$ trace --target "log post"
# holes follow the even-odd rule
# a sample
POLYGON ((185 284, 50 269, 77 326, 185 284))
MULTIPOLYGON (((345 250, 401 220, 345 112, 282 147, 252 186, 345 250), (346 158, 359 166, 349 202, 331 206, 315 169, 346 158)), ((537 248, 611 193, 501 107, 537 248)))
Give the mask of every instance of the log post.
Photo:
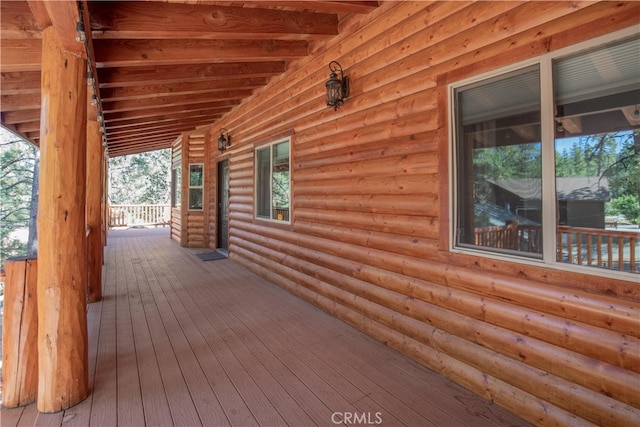
POLYGON ((40 412, 56 412, 74 405, 88 396, 88 343, 86 305, 87 290, 85 208, 87 63, 85 59, 63 50, 54 28, 50 27, 42 31, 43 47, 41 82, 42 99, 41 116, 41 147, 40 201, 38 220, 39 250, 39 271, 37 283, 38 305, 38 332, 39 378, 37 407, 40 412))
POLYGON ((88 298, 88 303, 100 301, 102 297, 102 268, 103 260, 102 227, 102 191, 103 181, 102 177, 103 163, 102 155, 103 151, 100 124, 97 120, 97 110, 93 107, 87 110, 90 116, 87 121, 87 150, 86 185, 86 222, 89 232, 87 239, 88 298))
POLYGON ((12 408, 29 404, 35 401, 37 395, 38 379, 38 358, 37 341, 38 327, 36 290, 37 286, 37 260, 33 258, 18 258, 5 260, 6 280, 4 299, 4 315, 2 333, 2 356, 3 396, 2 407, 12 408))
MULTIPOLYGON (((108 231, 109 225, 109 217, 108 194, 109 171, 108 170, 108 152, 106 148, 103 148, 102 165, 102 191, 101 195, 102 205, 102 226, 101 230, 102 238, 102 245, 107 246, 108 231)), ((103 265, 104 263, 104 255, 103 257, 103 265)))

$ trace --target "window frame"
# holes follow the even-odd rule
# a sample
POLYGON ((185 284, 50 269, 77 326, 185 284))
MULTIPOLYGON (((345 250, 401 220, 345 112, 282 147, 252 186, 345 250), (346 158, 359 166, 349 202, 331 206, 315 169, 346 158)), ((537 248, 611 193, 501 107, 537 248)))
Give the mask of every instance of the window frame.
POLYGON ((204 199, 205 175, 205 170, 204 163, 188 163, 188 178, 187 197, 188 195, 187 204, 187 209, 190 211, 203 211, 205 202, 204 199), (191 194, 192 190, 201 190, 202 197, 201 204, 201 208, 191 208, 191 194), (192 168, 194 166, 200 166, 201 168, 202 177, 200 185, 192 185, 192 178, 191 180, 192 168))
POLYGON ((292 192, 293 183, 292 176, 292 140, 291 136, 287 136, 277 138, 267 143, 254 146, 254 220, 263 221, 281 225, 291 225, 293 213, 292 192), (284 219, 280 220, 273 217, 273 147, 286 142, 288 145, 288 161, 289 183, 288 195, 289 203, 289 210, 288 219, 284 219), (268 148, 269 150, 269 199, 270 213, 269 217, 259 215, 258 197, 259 189, 258 156, 259 152, 268 148))
POLYGON ((554 269, 598 276, 616 278, 624 280, 637 280, 638 274, 610 269, 604 269, 561 262, 556 260, 557 243, 555 238, 557 225, 556 198, 555 139, 554 122, 553 61, 570 55, 575 54, 626 38, 639 35, 634 26, 623 30, 591 39, 551 52, 457 81, 448 84, 447 92, 448 114, 448 157, 449 161, 448 186, 449 191, 448 209, 449 219, 448 226, 449 252, 463 254, 554 269), (459 123, 456 96, 456 89, 503 76, 538 64, 540 75, 540 124, 542 152, 542 178, 548 177, 542 187, 542 224, 547 224, 543 229, 543 253, 541 258, 529 257, 518 254, 484 250, 480 247, 459 246, 456 241, 459 218, 458 193, 458 143, 459 123))

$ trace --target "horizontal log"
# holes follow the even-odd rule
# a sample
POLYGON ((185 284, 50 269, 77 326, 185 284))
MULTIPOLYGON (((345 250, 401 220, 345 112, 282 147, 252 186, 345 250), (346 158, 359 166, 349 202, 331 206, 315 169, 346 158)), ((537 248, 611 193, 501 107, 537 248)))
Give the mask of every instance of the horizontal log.
MULTIPOLYGON (((431 217, 438 217, 439 213, 439 204, 437 196, 430 194, 409 194, 399 197, 396 195, 382 194, 374 195, 347 195, 336 196, 332 198, 326 197, 296 196, 294 202, 294 210, 300 208, 319 210, 350 211, 387 214, 410 215, 421 216, 426 218, 431 217)), ((249 203, 253 204, 253 200, 250 200, 249 203)))
POLYGON ((295 179, 296 183, 308 181, 320 181, 328 179, 356 179, 362 177, 397 175, 428 174, 435 174, 438 172, 437 163, 437 157, 434 151, 429 153, 417 153, 409 155, 393 156, 389 156, 379 153, 379 158, 366 161, 348 162, 340 162, 315 168, 296 169, 295 173, 295 179))
POLYGON ((303 298, 376 338, 417 359, 430 369, 440 372, 478 394, 503 406, 520 410, 524 407, 531 407, 531 413, 518 413, 526 418, 551 425, 580 425, 579 418, 535 396, 525 392, 480 370, 466 364, 445 353, 438 351, 426 345, 415 342, 404 335, 373 320, 369 317, 339 304, 332 295, 324 296, 321 288, 323 283, 279 264, 274 264, 272 260, 260 256, 235 245, 232 259, 291 292, 303 298))
POLYGON ((404 235, 420 238, 435 239, 438 237, 438 223, 437 218, 429 218, 422 216, 359 212, 349 212, 299 208, 295 210, 295 219, 323 224, 362 229, 404 235))
POLYGON ((296 133, 296 155, 302 156, 339 149, 349 146, 359 146, 382 140, 390 140, 399 137, 408 137, 428 131, 437 129, 437 118, 435 114, 426 115, 422 114, 410 115, 364 127, 346 131, 336 131, 326 136, 319 138, 316 132, 296 133))
MULTIPOLYGON (((438 247, 438 242, 434 240, 380 232, 313 223, 309 223, 304 221, 296 220, 294 227, 295 232, 311 236, 316 236, 322 238, 330 234, 333 240, 344 243, 351 244, 365 248, 371 248, 384 250, 392 254, 395 253, 403 255, 412 256, 420 254, 427 258, 434 257, 438 247)), ((246 224, 239 224, 238 228, 243 229, 246 224)))
POLYGON ((428 194, 436 194, 437 188, 437 174, 425 174, 423 175, 397 176, 385 176, 363 177, 356 179, 344 179, 326 180, 321 183, 317 182, 307 183, 303 182, 295 184, 295 195, 315 195, 320 196, 350 194, 355 195, 388 194, 395 194, 401 197, 406 194, 419 194, 432 189, 433 193, 429 192, 428 194))
MULTIPOLYGON (((426 273, 422 277, 430 277, 430 283, 423 283, 420 287, 416 281, 407 282, 402 276, 397 276, 398 289, 393 289, 400 293, 432 303, 487 322, 513 330, 521 334, 562 346, 598 360, 638 372, 640 368, 640 355, 638 339, 624 334, 596 327, 580 322, 569 322, 561 317, 544 314, 532 306, 520 307, 461 291, 453 293, 450 288, 432 283, 432 276, 426 273)), ((285 237, 290 237, 288 242, 317 252, 313 256, 320 259, 322 253, 331 254, 360 263, 354 271, 364 274, 367 270, 366 266, 386 265, 371 256, 376 251, 369 249, 365 251, 353 245, 285 233, 280 230, 275 233, 270 230, 261 228, 260 235, 280 241, 285 237)), ((380 286, 390 286, 390 275, 381 276, 377 271, 364 278, 380 286), (385 276, 385 280, 378 279, 385 276)), ((394 257, 385 252, 386 263, 395 260, 404 264, 418 262, 415 258, 405 257, 394 257)), ((324 257, 325 263, 330 264, 332 259, 324 257)), ((243 229, 252 230, 252 226, 246 225, 243 229)), ((483 280, 474 274, 475 281, 483 280)), ((604 313, 608 312, 607 307, 602 307, 604 313)), ((284 251, 281 245, 277 250, 284 251)), ((583 321, 587 321, 589 317, 584 317, 583 321)))
MULTIPOLYGON (((327 260, 319 260, 319 266, 308 261, 295 260, 291 252, 286 250, 281 246, 271 249, 234 238, 234 243, 238 246, 267 257, 273 261, 320 280, 327 293, 341 296, 337 302, 359 311, 365 310, 370 317, 397 329, 406 335, 430 345, 443 346, 436 348, 449 354, 456 354, 452 349, 457 348, 462 359, 467 363, 486 372, 493 370, 493 375, 518 387, 575 413, 585 415, 599 423, 610 424, 610 420, 619 423, 621 419, 628 421, 640 411, 617 404, 601 390, 596 393, 583 388, 578 395, 574 384, 562 378, 550 377, 537 368, 525 368, 518 359, 510 359, 494 351, 505 351, 499 345, 488 350, 481 349, 455 335, 438 328, 437 322, 448 328, 450 322, 461 322, 460 328, 470 328, 469 336, 488 334, 490 336, 500 329, 470 323, 462 316, 429 307, 422 316, 428 320, 428 324, 433 326, 425 330, 427 323, 419 323, 396 314, 402 310, 404 296, 373 287, 346 275, 339 276, 335 274, 335 270, 325 267, 327 260), (616 413, 619 419, 599 419, 600 414, 611 414, 616 413), (479 363, 478 358, 482 354, 486 354, 486 359, 479 363), (344 293, 331 288, 331 283, 344 291, 344 293), (440 317, 441 321, 433 321, 434 317, 440 317), (519 377, 516 372, 524 373, 519 377), (443 338, 438 341, 435 337, 443 338)), ((638 399, 632 397, 634 388, 640 377, 620 369, 609 369, 608 373, 617 375, 616 382, 608 380, 605 384, 597 384, 608 394, 612 391, 620 398, 638 403, 638 399)), ((593 371, 594 361, 587 361, 586 366, 582 366, 582 373, 593 371)), ((522 344, 520 349, 525 355, 525 361, 530 350, 528 344, 522 344)), ((500 343, 508 348, 510 344, 517 342, 516 337, 512 336, 509 341, 500 343)), ((546 368, 549 363, 549 359, 544 354, 538 354, 546 368)), ((308 257, 316 261, 318 255, 308 257)), ((570 364, 564 367, 573 370, 570 364)), ((563 360, 555 360, 556 364, 563 360)), ((594 362, 604 367, 602 363, 594 362)))
POLYGON ((381 156, 402 156, 420 153, 436 152, 438 140, 436 131, 429 131, 418 134, 398 137, 391 140, 385 140, 375 141, 365 145, 357 146, 347 146, 341 149, 336 149, 329 152, 323 152, 312 154, 302 155, 296 152, 294 156, 296 176, 298 170, 303 170, 309 168, 317 168, 338 163, 364 161, 378 158, 381 156))

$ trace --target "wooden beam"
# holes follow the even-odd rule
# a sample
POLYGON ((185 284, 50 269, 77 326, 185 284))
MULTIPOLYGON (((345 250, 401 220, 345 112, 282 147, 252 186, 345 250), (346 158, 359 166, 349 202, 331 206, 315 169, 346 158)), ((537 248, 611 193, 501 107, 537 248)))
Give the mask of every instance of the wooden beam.
POLYGON ((203 117, 186 120, 176 120, 165 123, 153 123, 149 125, 111 131, 107 130, 108 142, 114 142, 118 140, 126 139, 139 136, 150 136, 164 133, 170 131, 179 131, 190 130, 196 127, 213 123, 213 119, 207 116, 203 117))
POLYGON ((3 112, 10 111, 19 111, 40 109, 41 98, 39 93, 26 93, 28 94, 5 95, 4 94, 0 96, 1 103, 0 104, 3 112))
POLYGON ((30 93, 40 93, 40 71, 25 71, 23 72, 2 72, 0 75, 0 86, 3 95, 25 94, 30 93))
POLYGON ((127 131, 136 130, 141 131, 148 128, 157 128, 172 125, 176 125, 188 122, 194 122, 198 120, 205 119, 212 121, 222 116, 222 112, 203 112, 202 114, 182 113, 178 114, 173 117, 155 117, 144 120, 139 120, 128 122, 122 122, 122 124, 114 125, 110 125, 108 128, 110 132, 127 131))
POLYGON ((62 49, 68 52, 78 55, 86 57, 85 48, 84 44, 76 41, 77 29, 76 25, 80 19, 77 0, 41 1, 29 0, 29 5, 40 28, 44 29, 49 26, 53 26, 59 39, 62 49))
POLYGON ((225 39, 257 39, 306 40, 331 37, 338 34, 338 20, 335 14, 277 10, 271 10, 235 7, 191 4, 148 3, 142 2, 91 2, 90 9, 92 20, 92 28, 95 39, 186 39, 203 38, 220 40, 225 39))
POLYGON ((266 85, 267 81, 266 77, 255 77, 251 78, 235 78, 223 80, 205 80, 194 82, 182 82, 158 84, 152 84, 133 87, 134 86, 105 89, 101 89, 101 93, 103 102, 122 100, 146 98, 156 98, 160 96, 168 96, 193 95, 197 94, 223 91, 253 89, 266 85))
POLYGON ((134 154, 143 152, 169 148, 171 147, 171 143, 176 139, 175 135, 174 137, 160 141, 149 143, 124 144, 120 145, 116 145, 108 150, 111 157, 118 157, 118 156, 134 154))
POLYGON ((178 67, 172 65, 168 66, 157 66, 149 67, 143 66, 120 68, 103 68, 98 71, 101 89, 173 82, 181 82, 198 81, 202 79, 226 79, 232 77, 267 77, 280 74, 285 71, 285 61, 274 61, 272 62, 240 62, 230 63, 182 65, 178 67))
POLYGON ((39 381, 37 407, 40 412, 57 412, 76 404, 88 396, 88 345, 86 307, 86 249, 85 204, 87 64, 83 58, 65 51, 53 26, 43 30, 42 110, 43 132, 40 146, 41 163, 39 189, 38 235, 39 239, 38 260, 38 325, 39 381))
POLYGON ((133 100, 106 102, 103 104, 103 108, 106 113, 140 110, 162 106, 167 107, 180 106, 192 104, 200 104, 206 102, 217 102, 227 100, 234 102, 242 98, 248 97, 252 94, 252 90, 239 90, 231 92, 217 92, 213 94, 208 93, 188 96, 163 96, 156 98, 146 98, 133 100))
POLYGON ((3 41, 9 39, 41 39, 40 31, 43 27, 39 27, 37 22, 35 21, 33 13, 29 3, 22 1, 2 1, 0 4, 0 31, 3 41))
POLYGON ((2 39, 2 49, 0 49, 0 63, 2 72, 12 72, 39 71, 41 67, 42 49, 42 41, 38 39, 2 39))
POLYGON ((112 128, 116 127, 121 124, 125 125, 133 123, 142 123, 156 119, 161 120, 168 118, 180 117, 184 116, 187 117, 191 114, 224 114, 240 102, 223 101, 217 102, 185 105, 179 108, 171 107, 164 107, 142 110, 138 110, 115 113, 109 113, 105 114, 105 122, 112 128))
POLYGON ((304 41, 270 40, 181 40, 94 40, 94 47, 96 54, 96 64, 98 68, 126 66, 153 66, 183 64, 192 64, 249 61, 258 61, 291 60, 303 57, 308 54, 308 43, 304 41))
MULTIPOLYGON (((331 0, 327 1, 314 1, 311 8, 309 2, 303 0, 293 1, 283 0, 285 1, 265 1, 261 0, 252 2, 236 2, 242 5, 250 5, 256 7, 273 7, 305 9, 312 9, 315 11, 320 11, 332 13, 368 13, 378 7, 378 1, 345 1, 339 0, 335 1, 331 0)), ((160 1, 165 3, 180 4, 187 4, 200 3, 202 0, 141 0, 144 1, 160 1)))
POLYGON ((25 123, 40 120, 40 112, 39 108, 37 109, 31 109, 1 112, 2 120, 2 124, 14 124, 25 123))

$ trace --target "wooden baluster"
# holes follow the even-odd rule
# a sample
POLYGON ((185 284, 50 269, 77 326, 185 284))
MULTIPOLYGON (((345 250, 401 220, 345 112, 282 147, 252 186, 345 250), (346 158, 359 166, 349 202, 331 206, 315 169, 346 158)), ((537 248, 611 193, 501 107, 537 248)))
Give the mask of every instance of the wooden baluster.
POLYGON ((636 240, 635 236, 631 236, 630 239, 630 272, 636 272, 635 255, 636 240))
POLYGON ((602 267, 602 236, 603 235, 599 234, 596 236, 597 248, 597 265, 598 267, 602 267))
POLYGON ((620 271, 624 271, 624 263, 625 265, 624 258, 624 236, 622 235, 618 235, 618 261, 619 267, 618 267, 620 271))

